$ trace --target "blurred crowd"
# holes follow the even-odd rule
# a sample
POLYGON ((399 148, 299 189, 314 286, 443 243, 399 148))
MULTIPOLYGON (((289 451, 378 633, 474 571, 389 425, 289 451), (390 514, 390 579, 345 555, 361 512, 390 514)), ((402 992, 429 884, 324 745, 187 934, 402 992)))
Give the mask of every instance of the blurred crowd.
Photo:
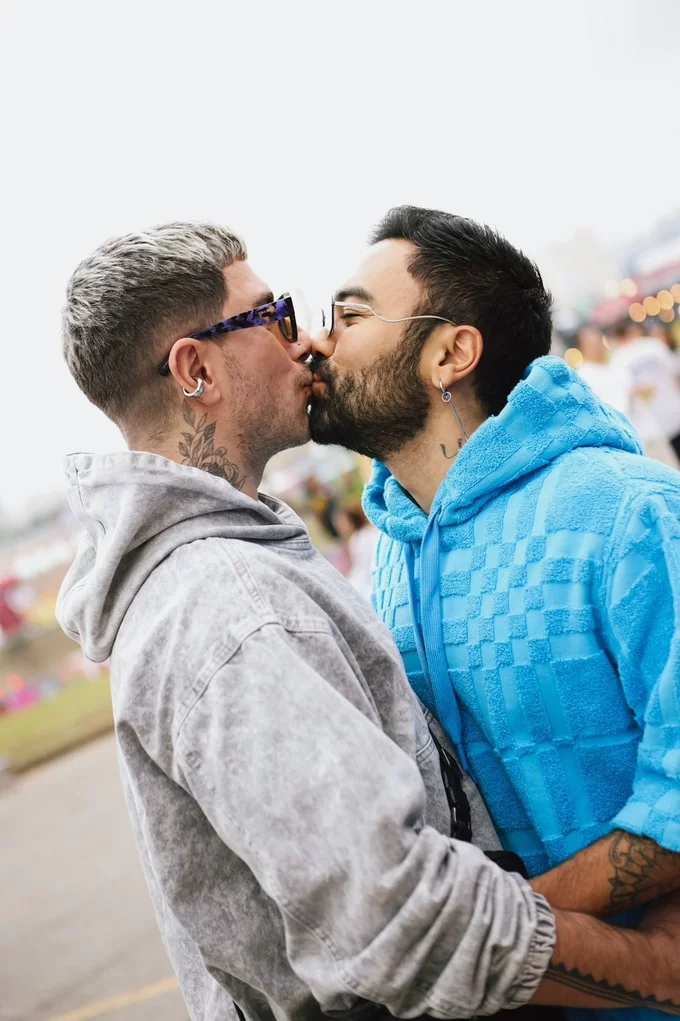
POLYGON ((600 327, 585 325, 578 334, 578 357, 574 363, 580 374, 600 398, 624 414, 631 421, 639 435, 646 454, 675 468, 680 468, 680 353, 676 350, 669 329, 660 321, 648 320, 642 325, 628 320, 603 333, 600 327))
POLYGON ((371 567, 379 533, 367 520, 361 505, 361 478, 354 473, 347 473, 332 486, 322 483, 315 475, 305 479, 305 499, 296 507, 315 533, 316 541, 326 557, 340 570, 363 596, 370 600, 371 594, 371 567))

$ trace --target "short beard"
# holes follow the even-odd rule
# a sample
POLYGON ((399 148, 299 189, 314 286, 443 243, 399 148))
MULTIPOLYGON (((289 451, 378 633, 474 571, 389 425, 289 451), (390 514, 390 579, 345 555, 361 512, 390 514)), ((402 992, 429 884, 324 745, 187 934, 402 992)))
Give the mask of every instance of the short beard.
POLYGON ((386 461, 422 431, 428 419, 430 407, 427 392, 419 374, 420 357, 424 341, 432 328, 413 322, 405 330, 396 347, 359 372, 338 376, 325 359, 312 359, 311 370, 327 385, 327 394, 322 398, 312 397, 309 415, 312 440, 320 444, 336 444, 371 458, 386 461))

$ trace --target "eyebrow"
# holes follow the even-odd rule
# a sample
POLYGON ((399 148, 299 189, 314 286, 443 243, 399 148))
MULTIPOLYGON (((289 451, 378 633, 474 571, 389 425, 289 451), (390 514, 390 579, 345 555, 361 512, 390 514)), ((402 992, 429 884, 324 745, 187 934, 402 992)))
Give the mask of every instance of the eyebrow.
POLYGON ((349 298, 356 298, 370 305, 374 300, 373 295, 361 286, 352 286, 338 290, 333 298, 337 302, 345 301, 349 298))
POLYGON ((275 299, 272 291, 265 291, 267 292, 262 292, 260 296, 254 300, 252 308, 257 308, 263 305, 272 303, 277 299, 275 299))

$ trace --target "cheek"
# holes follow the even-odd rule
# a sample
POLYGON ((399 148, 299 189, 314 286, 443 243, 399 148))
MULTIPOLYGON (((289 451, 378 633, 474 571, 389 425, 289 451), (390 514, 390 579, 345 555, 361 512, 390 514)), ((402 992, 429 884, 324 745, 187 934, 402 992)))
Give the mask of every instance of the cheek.
POLYGON ((260 371, 255 383, 255 388, 270 409, 269 414, 275 416, 277 407, 287 407, 291 400, 297 401, 298 396, 302 396, 303 390, 298 384, 300 380, 301 370, 289 356, 284 349, 277 345, 278 350, 272 349, 267 357, 260 365, 260 371))
POLYGON ((299 372, 299 367, 291 357, 288 350, 277 343, 277 350, 273 351, 271 356, 268 360, 268 367, 271 377, 279 379, 299 372))
POLYGON ((254 382, 254 386, 264 385, 269 381, 280 379, 290 373, 294 368, 294 363, 284 345, 268 332, 264 330, 264 337, 259 338, 247 349, 243 351, 240 365, 243 376, 254 382))
POLYGON ((379 358, 383 339, 381 332, 370 323, 358 323, 346 330, 340 335, 333 355, 333 361, 339 368, 356 369, 361 369, 371 365, 379 358))

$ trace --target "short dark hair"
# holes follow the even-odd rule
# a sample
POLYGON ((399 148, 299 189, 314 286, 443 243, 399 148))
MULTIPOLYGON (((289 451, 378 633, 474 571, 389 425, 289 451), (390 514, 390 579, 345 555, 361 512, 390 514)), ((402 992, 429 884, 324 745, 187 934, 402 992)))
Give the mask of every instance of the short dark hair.
MULTIPOLYGON (((373 230, 369 240, 372 245, 386 239, 404 239, 415 245, 418 250, 410 259, 408 270, 425 287, 425 299, 413 314, 439 314, 455 323, 475 326, 483 336, 484 348, 474 379, 475 394, 489 416, 498 414, 506 404, 509 394, 522 377, 527 366, 536 358, 549 352, 552 338, 551 295, 546 289, 536 264, 493 229, 467 218, 436 210, 405 205, 391 209, 373 230)), ((419 324, 423 343, 433 326, 419 324)))

